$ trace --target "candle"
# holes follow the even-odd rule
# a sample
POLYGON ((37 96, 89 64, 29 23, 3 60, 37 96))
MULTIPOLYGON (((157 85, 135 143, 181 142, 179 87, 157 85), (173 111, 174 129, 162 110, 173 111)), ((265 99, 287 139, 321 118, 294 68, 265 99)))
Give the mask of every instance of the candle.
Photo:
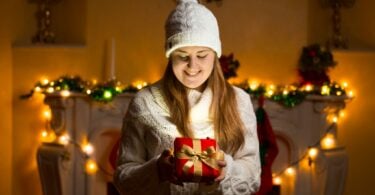
POLYGON ((108 44, 108 68, 107 73, 109 78, 107 79, 110 80, 114 79, 116 78, 115 73, 115 40, 113 37, 108 44))

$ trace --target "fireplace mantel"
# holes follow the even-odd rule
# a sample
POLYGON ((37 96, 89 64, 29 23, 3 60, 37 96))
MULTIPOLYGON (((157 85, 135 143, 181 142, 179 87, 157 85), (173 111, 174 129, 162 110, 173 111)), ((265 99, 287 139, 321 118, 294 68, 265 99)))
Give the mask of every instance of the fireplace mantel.
MULTIPOLYGON (((74 143, 63 147, 58 145, 48 144, 41 145, 38 151, 38 163, 44 195, 51 191, 55 194, 68 195, 107 195, 107 183, 112 181, 113 168, 108 159, 114 144, 119 138, 123 119, 133 94, 123 94, 118 96, 111 102, 106 104, 94 102, 86 96, 78 94, 73 94, 68 97, 62 97, 57 94, 48 94, 45 99, 45 103, 51 108, 52 114, 51 127, 56 134, 67 132, 73 141, 80 142, 87 138, 95 148, 93 157, 99 165, 99 170, 96 175, 86 175, 84 168, 84 159, 80 150, 74 143)), ((264 107, 270 118, 273 129, 276 136, 279 149, 279 154, 273 165, 273 171, 278 172, 284 169, 292 162, 298 159, 305 153, 306 149, 320 139, 329 126, 331 133, 337 134, 337 126, 329 124, 326 119, 329 114, 337 114, 345 107, 347 98, 324 96, 308 96, 304 102, 292 108, 288 108, 266 99, 264 107)), ((281 184, 281 195, 288 195, 298 194, 311 195, 322 194, 326 195, 343 193, 348 165, 348 158, 344 147, 339 145, 333 149, 321 150, 318 157, 311 166, 303 166, 303 162, 295 166, 296 174, 293 178, 285 178, 281 184)), ((254 108, 257 108, 257 101, 253 99, 254 108)))

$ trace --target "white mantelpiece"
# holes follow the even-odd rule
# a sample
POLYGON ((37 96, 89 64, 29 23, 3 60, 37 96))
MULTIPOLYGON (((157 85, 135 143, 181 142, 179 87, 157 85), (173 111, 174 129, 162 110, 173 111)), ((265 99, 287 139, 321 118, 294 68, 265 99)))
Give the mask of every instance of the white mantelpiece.
MULTIPOLYGON (((51 107, 53 117, 51 123, 52 128, 57 134, 67 131, 73 140, 80 142, 87 137, 94 146, 95 150, 94 157, 102 170, 94 176, 84 174, 84 160, 78 147, 71 145, 64 147, 49 144, 40 146, 38 153, 38 163, 44 192, 52 192, 63 195, 107 195, 107 182, 111 182, 113 170, 109 162, 109 155, 114 144, 120 136, 122 121, 132 96, 131 94, 119 95, 110 104, 102 104, 91 101, 88 97, 81 95, 73 95, 68 98, 64 98, 56 95, 48 95, 44 102, 51 107)), ((287 108, 271 101, 265 101, 265 109, 269 116, 276 136, 279 149, 279 154, 274 163, 273 170, 277 172, 283 169, 291 162, 301 157, 308 147, 315 143, 325 132, 329 125, 326 119, 328 113, 337 113, 345 107, 345 98, 313 96, 309 96, 304 102, 292 108, 287 108)), ((322 150, 316 161, 309 167, 297 165, 295 177, 281 184, 281 195, 287 195, 329 195, 342 194, 344 190, 348 160, 346 152, 342 146, 329 150, 322 150)), ((333 134, 337 133, 337 127, 333 126, 331 130, 333 134)), ((257 107, 255 99, 253 108, 257 107)))

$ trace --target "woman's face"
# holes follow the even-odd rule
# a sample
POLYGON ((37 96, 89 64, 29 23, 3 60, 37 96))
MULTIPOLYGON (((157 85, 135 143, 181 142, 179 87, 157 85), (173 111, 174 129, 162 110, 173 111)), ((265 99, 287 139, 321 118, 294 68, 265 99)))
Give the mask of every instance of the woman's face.
POLYGON ((207 47, 190 46, 186 47, 183 47, 176 50, 171 54, 172 67, 174 74, 179 81, 186 87, 192 89, 199 89, 209 77, 213 69, 215 57, 215 52, 211 49, 207 47))

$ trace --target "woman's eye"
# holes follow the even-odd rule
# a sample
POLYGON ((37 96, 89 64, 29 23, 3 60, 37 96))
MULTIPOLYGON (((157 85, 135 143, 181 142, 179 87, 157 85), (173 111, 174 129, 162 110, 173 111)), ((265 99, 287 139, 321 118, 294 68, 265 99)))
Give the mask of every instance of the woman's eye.
POLYGON ((189 57, 187 56, 179 56, 179 59, 185 61, 187 61, 189 57))
POLYGON ((208 56, 206 55, 199 55, 197 56, 199 59, 203 59, 208 56))

